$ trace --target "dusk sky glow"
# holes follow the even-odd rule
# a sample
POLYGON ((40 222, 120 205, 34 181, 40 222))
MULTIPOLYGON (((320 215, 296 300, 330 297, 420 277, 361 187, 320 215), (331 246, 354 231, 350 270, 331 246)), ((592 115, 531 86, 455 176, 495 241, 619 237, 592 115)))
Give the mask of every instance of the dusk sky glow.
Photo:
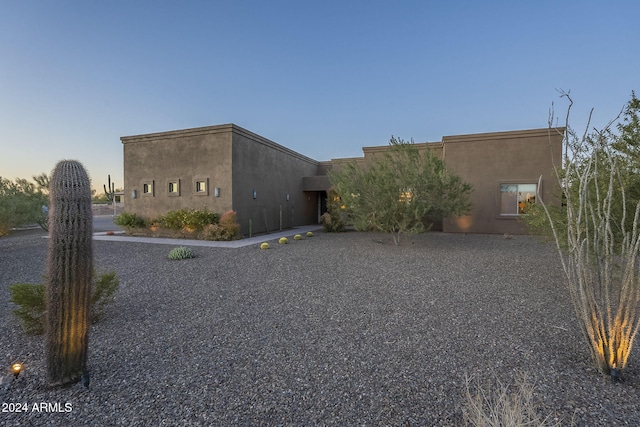
POLYGON ((640 2, 632 1, 398 1, 84 1, 0 1, 0 176, 12 179, 51 171, 59 159, 77 159, 85 165, 100 192, 109 173, 119 188, 123 184, 122 136, 232 123, 317 160, 361 156, 363 146, 386 145, 391 135, 420 142, 441 140, 442 136, 546 127, 552 101, 562 122, 567 103, 559 98, 558 89, 570 90, 574 101, 572 125, 579 130, 594 107, 593 126, 601 127, 618 114, 634 90, 640 90, 640 58, 638 54, 640 2))

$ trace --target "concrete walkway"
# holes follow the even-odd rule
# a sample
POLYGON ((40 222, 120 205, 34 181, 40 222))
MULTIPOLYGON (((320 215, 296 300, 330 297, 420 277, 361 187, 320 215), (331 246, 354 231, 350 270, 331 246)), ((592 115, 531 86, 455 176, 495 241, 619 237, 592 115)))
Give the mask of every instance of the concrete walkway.
POLYGON ((263 242, 267 242, 277 240, 282 237, 292 238, 296 234, 304 234, 309 231, 315 231, 323 228, 321 225, 308 225, 262 235, 256 237, 248 238, 232 241, 211 241, 205 240, 183 239, 144 237, 137 237, 127 236, 121 231, 116 231, 114 235, 107 235, 106 232, 98 232, 94 233, 94 240, 107 241, 133 242, 140 243, 163 244, 177 246, 196 246, 209 247, 232 248, 237 248, 254 245, 258 245, 263 242))

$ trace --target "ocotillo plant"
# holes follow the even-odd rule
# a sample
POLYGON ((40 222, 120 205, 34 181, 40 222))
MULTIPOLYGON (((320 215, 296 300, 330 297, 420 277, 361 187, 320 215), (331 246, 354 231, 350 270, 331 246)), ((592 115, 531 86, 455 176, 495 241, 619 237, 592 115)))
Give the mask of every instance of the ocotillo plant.
POLYGON ((91 190, 88 174, 79 162, 70 160, 63 160, 56 165, 51 178, 50 187, 49 240, 46 279, 46 303, 47 311, 46 334, 47 368, 50 385, 62 385, 79 381, 87 369, 88 335, 90 320, 90 302, 93 268, 91 190))

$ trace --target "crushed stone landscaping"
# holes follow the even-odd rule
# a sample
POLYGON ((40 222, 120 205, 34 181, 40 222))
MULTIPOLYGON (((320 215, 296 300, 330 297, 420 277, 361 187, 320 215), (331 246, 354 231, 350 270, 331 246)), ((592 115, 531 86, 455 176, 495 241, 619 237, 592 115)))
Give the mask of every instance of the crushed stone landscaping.
POLYGON ((0 238, 0 354, 6 370, 0 387, 1 403, 27 403, 27 412, 0 412, 1 426, 61 426, 376 425, 462 426, 466 376, 483 383, 497 379, 509 385, 524 373, 534 387, 534 400, 541 415, 562 426, 640 426, 640 353, 636 344, 620 384, 594 370, 580 332, 554 247, 531 236, 476 235, 432 233, 402 237, 401 246, 394 246, 390 236, 373 233, 317 233, 261 251, 258 244, 239 248, 193 247, 196 258, 168 261, 168 245, 103 239, 93 243, 97 272, 115 270, 121 283, 115 302, 107 307, 103 319, 91 327, 89 348, 90 388, 77 384, 67 388, 47 389, 43 336, 25 336, 9 302, 8 285, 21 282, 42 283, 47 246, 43 231, 31 230, 0 238), (26 368, 15 381, 7 370, 13 361, 23 362, 26 368), (33 410, 34 403, 60 403, 43 407, 50 410, 33 410))

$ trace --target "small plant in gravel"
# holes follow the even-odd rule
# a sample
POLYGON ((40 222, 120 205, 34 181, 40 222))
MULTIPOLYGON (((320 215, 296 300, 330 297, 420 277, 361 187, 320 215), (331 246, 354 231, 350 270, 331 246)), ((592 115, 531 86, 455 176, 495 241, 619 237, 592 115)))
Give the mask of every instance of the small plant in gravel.
MULTIPOLYGON (((44 332, 45 324, 46 305, 45 298, 45 284, 18 283, 9 286, 10 297, 10 301, 18 306, 13 312, 22 322, 25 332, 30 335, 39 335, 44 332)), ((112 271, 98 275, 94 274, 94 280, 92 288, 91 303, 91 322, 96 324, 103 316, 106 305, 112 302, 119 287, 119 281, 116 276, 116 273, 112 271)))
POLYGON ((294 240, 302 240, 302 236, 300 234, 296 234, 295 236, 294 234, 294 240))
POLYGON ((185 247, 176 247, 169 252, 168 257, 169 259, 174 260, 179 260, 193 258, 195 257, 195 255, 191 248, 185 247))
POLYGON ((288 244, 289 241, 288 240, 286 237, 281 237, 279 240, 279 244, 288 244))
POLYGON ((263 242, 262 244, 261 242, 260 249, 264 250, 270 248, 270 246, 267 242, 263 242))
POLYGON ((313 233, 310 231, 309 230, 306 234, 307 237, 313 237, 313 233))
POLYGON ((534 388, 524 374, 519 374, 514 384, 510 386, 502 383, 497 379, 492 383, 483 387, 478 380, 466 377, 465 400, 463 407, 463 416, 466 424, 478 427, 490 427, 499 426, 508 427, 531 426, 559 426, 560 424, 549 421, 549 416, 542 418, 538 415, 534 401, 534 388))

